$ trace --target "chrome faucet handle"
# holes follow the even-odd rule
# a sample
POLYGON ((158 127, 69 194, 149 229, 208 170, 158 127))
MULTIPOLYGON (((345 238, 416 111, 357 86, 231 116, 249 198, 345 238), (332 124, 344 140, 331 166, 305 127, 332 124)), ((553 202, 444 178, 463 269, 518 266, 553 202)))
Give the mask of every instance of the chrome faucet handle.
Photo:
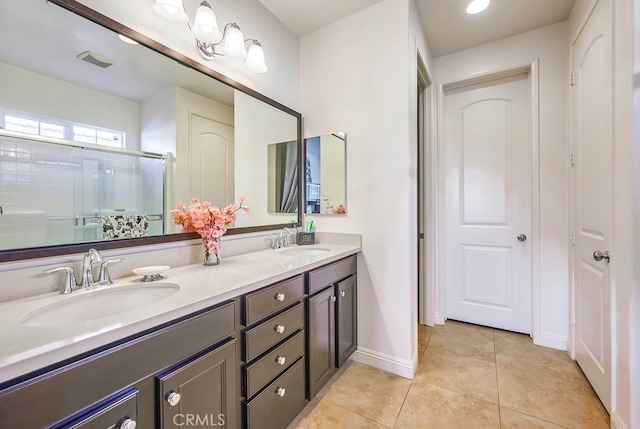
POLYGON ((113 282, 111 278, 108 270, 108 266, 112 264, 124 261, 125 260, 120 258, 118 259, 114 259, 102 261, 100 264, 100 271, 99 275, 98 284, 103 285, 111 285, 113 282))
POLYGON ((77 289, 78 289, 78 285, 75 276, 73 267, 56 267, 54 268, 47 269, 42 272, 48 274, 57 272, 61 271, 65 271, 65 278, 63 287, 60 292, 60 294, 68 294, 77 289))
POLYGON ((279 249, 280 247, 281 242, 279 238, 275 235, 271 235, 267 238, 271 241, 271 248, 274 249, 279 249))

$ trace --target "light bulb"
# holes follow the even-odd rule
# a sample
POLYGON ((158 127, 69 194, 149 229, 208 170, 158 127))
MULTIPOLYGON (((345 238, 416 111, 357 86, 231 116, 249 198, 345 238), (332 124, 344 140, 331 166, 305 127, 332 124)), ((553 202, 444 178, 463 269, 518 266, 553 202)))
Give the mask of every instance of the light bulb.
POLYGON ((249 47, 247 57, 245 64, 251 70, 257 73, 265 73, 268 69, 265 63, 264 52, 260 44, 254 41, 254 43, 249 47))
POLYGON ((171 22, 180 23, 188 23, 188 17, 185 11, 181 0, 156 0, 153 9, 156 13, 164 19, 171 22))
POLYGON ((483 11, 489 6, 490 2, 490 0, 474 0, 467 6, 466 11, 466 13, 471 14, 475 14, 479 13, 483 11))
POLYGON ((214 43, 219 42, 222 36, 221 32, 219 30, 215 14, 207 2, 203 1, 196 11, 194 25, 192 31, 194 35, 198 40, 209 43, 214 43))
POLYGON ((229 25, 225 38, 223 49, 224 54, 229 57, 243 60, 247 57, 247 53, 246 48, 244 42, 244 37, 238 25, 234 23, 229 25))

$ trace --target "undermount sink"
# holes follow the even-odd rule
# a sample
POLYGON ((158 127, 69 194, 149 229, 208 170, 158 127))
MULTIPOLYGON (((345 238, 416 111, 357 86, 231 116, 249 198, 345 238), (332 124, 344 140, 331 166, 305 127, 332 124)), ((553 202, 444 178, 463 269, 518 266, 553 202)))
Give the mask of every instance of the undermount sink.
POLYGON ((285 255, 290 255, 311 256, 317 256, 329 251, 331 250, 327 248, 317 247, 313 247, 297 246, 295 247, 290 247, 279 249, 278 252, 285 255))
POLYGON ((155 283, 157 284, 133 285, 127 285, 90 291, 80 291, 61 297, 60 301, 49 304, 26 313, 19 320, 20 324, 31 326, 48 326, 89 321, 141 308, 155 303, 171 296, 179 291, 180 286, 172 283, 155 283))

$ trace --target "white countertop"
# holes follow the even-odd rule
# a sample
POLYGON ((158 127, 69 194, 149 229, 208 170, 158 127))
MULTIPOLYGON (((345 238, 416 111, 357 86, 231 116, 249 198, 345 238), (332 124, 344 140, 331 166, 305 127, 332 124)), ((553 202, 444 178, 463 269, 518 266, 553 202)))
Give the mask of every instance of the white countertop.
POLYGON ((299 246, 306 248, 318 247, 329 250, 317 254, 289 255, 270 249, 224 258, 219 266, 188 265, 170 269, 164 273, 161 282, 180 285, 178 292, 157 302, 133 310, 83 322, 57 323, 54 319, 49 326, 27 326, 19 322, 24 315, 46 306, 105 288, 125 288, 131 285, 138 287, 151 286, 155 283, 140 283, 140 276, 133 276, 116 280, 112 285, 85 291, 76 291, 68 295, 61 295, 57 292, 6 302, 0 304, 0 384, 7 381, 44 367, 130 336, 246 293, 359 252, 360 246, 329 244, 321 244, 313 246, 299 246))

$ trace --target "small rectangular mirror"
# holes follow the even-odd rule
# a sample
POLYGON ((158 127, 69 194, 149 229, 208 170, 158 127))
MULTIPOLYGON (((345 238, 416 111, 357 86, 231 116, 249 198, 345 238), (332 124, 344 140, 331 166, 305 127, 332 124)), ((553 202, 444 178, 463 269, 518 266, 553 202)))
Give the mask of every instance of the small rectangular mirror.
POLYGON ((305 195, 306 213, 321 214, 346 214, 346 134, 341 132, 307 138, 305 140, 305 195))

